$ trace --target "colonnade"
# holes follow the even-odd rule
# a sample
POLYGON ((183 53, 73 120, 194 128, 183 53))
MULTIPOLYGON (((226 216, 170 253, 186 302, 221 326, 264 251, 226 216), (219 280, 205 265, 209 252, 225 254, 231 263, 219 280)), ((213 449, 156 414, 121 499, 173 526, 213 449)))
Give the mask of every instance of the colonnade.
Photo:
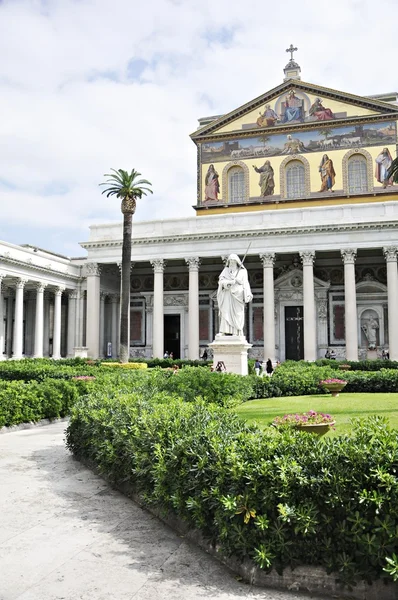
MULTIPOLYGON (((344 268, 346 360, 358 360, 358 327, 355 271, 356 249, 349 248, 340 250, 344 268)), ((301 250, 299 254, 302 262, 303 272, 304 342, 304 360, 313 361, 317 359, 316 324, 316 306, 314 288, 314 263, 316 254, 315 250, 301 250)), ((264 356, 275 360, 274 266, 276 256, 274 252, 259 254, 263 267, 263 290, 264 356)), ((388 313, 389 350, 391 360, 398 360, 398 282, 397 259, 398 247, 383 247, 383 251, 387 265, 388 313)), ((194 256, 185 259, 189 272, 188 309, 188 358, 194 360, 199 358, 199 279, 200 257, 194 256)), ((94 265, 89 269, 87 277, 87 341, 90 356, 98 356, 98 343, 102 339, 100 317, 103 312, 100 306, 99 273, 94 265), (97 281, 89 280, 98 277, 97 281)), ((150 260, 154 274, 153 314, 152 341, 153 357, 162 357, 164 350, 164 271, 166 264, 165 259, 150 260)), ((112 335, 114 335, 114 325, 116 321, 116 314, 112 312, 112 335)))

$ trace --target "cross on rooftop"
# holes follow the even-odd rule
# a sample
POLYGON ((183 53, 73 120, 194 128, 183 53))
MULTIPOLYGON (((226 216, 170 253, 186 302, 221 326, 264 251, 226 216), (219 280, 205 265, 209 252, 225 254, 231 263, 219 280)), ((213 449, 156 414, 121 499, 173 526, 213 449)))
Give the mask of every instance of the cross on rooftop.
POLYGON ((289 60, 293 60, 293 53, 298 50, 298 48, 293 46, 292 43, 288 49, 286 49, 286 52, 290 52, 291 54, 291 59, 289 60))

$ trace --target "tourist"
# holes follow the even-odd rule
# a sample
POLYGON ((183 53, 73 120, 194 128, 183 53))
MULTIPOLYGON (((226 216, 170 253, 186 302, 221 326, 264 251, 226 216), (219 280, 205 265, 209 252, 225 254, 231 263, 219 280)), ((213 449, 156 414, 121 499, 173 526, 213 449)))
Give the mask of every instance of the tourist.
POLYGON ((171 352, 169 353, 169 357, 172 361, 174 358, 173 352, 171 352))
POLYGON ((273 373, 273 367, 272 362, 270 358, 269 357, 266 363, 266 373, 268 377, 271 377, 273 373))
POLYGON ((177 374, 179 369, 179 366, 175 364, 174 366, 173 364, 173 375, 177 374))
POLYGON ((330 353, 330 359, 335 360, 336 358, 336 352, 332 349, 330 353))
POLYGON ((328 348, 325 353, 325 359, 330 359, 330 351, 328 348))
POLYGON ((202 356, 202 360, 207 360, 208 358, 208 354, 206 349, 205 349, 202 356))
POLYGON ((164 359, 168 359, 169 357, 169 352, 166 350, 164 354, 164 359))
POLYGON ((258 358, 257 360, 256 358, 254 369, 257 376, 261 375, 260 374, 261 367, 261 363, 258 358))
POLYGON ((224 362, 222 361, 218 361, 216 366, 215 369, 216 372, 226 372, 226 368, 224 362))

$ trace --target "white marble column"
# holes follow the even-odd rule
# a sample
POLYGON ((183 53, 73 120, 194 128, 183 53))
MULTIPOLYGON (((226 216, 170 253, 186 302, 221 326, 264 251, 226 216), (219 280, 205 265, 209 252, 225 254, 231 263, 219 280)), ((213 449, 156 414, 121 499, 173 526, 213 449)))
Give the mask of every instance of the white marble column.
POLYGON ((19 279, 16 285, 15 308, 14 326, 13 345, 13 359, 19 359, 23 358, 23 312, 24 304, 23 306, 24 298, 24 288, 27 281, 26 279, 19 279))
POLYGON ((86 325, 86 345, 88 348, 88 356, 91 358, 99 358, 99 343, 100 321, 100 266, 96 263, 86 263, 87 289, 87 302, 86 325))
POLYGON ((68 294, 68 305, 67 346, 67 357, 74 357, 74 348, 79 345, 76 344, 77 334, 77 310, 78 290, 70 290, 68 294))
POLYGON ((150 261, 154 271, 154 295, 153 318, 153 341, 152 345, 153 349, 153 358, 162 358, 164 354, 164 313, 163 309, 164 295, 163 276, 165 265, 165 261, 162 259, 155 259, 150 261))
POLYGON ((54 317, 54 321, 53 344, 53 350, 52 359, 61 359, 61 314, 62 298, 62 294, 66 288, 62 287, 59 287, 55 290, 54 317))
POLYGON ((119 324, 118 318, 119 314, 119 297, 117 294, 113 294, 110 296, 111 304, 111 332, 112 354, 112 359, 117 357, 118 344, 119 334, 118 324, 119 324))
POLYGON ((100 327, 99 336, 99 355, 102 359, 105 355, 105 350, 104 346, 105 342, 105 301, 107 294, 104 292, 100 292, 100 318, 99 329, 100 327))
POLYGON ((275 340, 274 295, 274 271, 275 253, 259 254, 263 265, 263 295, 264 299, 263 314, 263 318, 264 360, 271 359, 271 361, 275 361, 275 340))
POLYGON ((199 275, 199 271, 200 261, 199 257, 190 257, 185 259, 189 269, 189 287, 188 310, 188 358, 191 360, 199 360, 199 275))
POLYGON ((398 282, 397 257, 398 247, 393 246, 383 248, 384 255, 386 259, 387 267, 387 282, 388 304, 388 323, 389 345, 389 356, 390 360, 398 361, 398 282))
POLYGON ((50 357, 50 292, 45 290, 44 295, 44 312, 43 335, 43 353, 44 357, 50 357))
POLYGON ((36 299, 35 322, 34 347, 34 358, 43 358, 44 323, 44 291, 47 285, 47 284, 39 282, 36 287, 36 299))
POLYGON ((5 337, 4 316, 5 313, 4 308, 4 293, 2 287, 2 282, 5 276, 0 273, 0 360, 4 360, 6 358, 3 351, 5 346, 5 337))
POLYGON ((357 313, 356 291, 355 274, 355 262, 357 249, 342 249, 341 254, 344 264, 344 280, 345 302, 345 329, 346 351, 346 359, 352 361, 358 361, 358 336, 357 313))
POLYGON ((302 251, 299 253, 303 264, 303 306, 304 320, 304 360, 309 361, 315 361, 317 357, 316 336, 316 319, 315 300, 314 285, 313 266, 315 255, 315 251, 311 250, 306 251, 302 251))

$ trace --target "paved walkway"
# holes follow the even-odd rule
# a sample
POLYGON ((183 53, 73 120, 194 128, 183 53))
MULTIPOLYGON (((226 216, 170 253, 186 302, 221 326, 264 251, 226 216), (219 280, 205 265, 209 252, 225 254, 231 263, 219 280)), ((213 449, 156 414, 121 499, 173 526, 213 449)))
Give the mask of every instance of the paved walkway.
POLYGON ((296 600, 303 597, 297 594, 253 588, 236 580, 229 570, 201 550, 191 545, 133 502, 111 488, 100 478, 72 458, 64 446, 65 421, 54 424, 0 435, 0 600, 202 600, 206 599, 223 600, 296 600))

